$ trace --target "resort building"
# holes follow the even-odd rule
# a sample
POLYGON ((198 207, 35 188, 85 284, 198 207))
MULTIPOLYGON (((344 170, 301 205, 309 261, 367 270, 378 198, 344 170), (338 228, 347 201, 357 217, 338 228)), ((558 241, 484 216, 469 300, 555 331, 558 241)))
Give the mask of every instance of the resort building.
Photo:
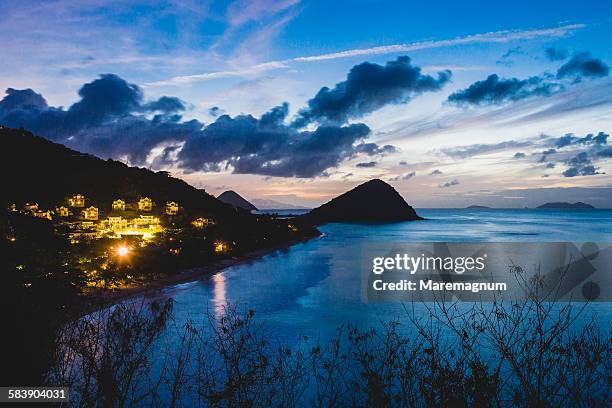
POLYGON ((60 217, 68 217, 70 214, 70 212, 68 208, 64 206, 61 206, 57 208, 57 212, 60 217))
POLYGON ((132 224, 140 226, 147 225, 158 225, 160 221, 158 220, 160 219, 151 215, 140 215, 140 217, 132 220, 132 224))
POLYGON ((87 220, 97 220, 98 218, 98 208, 93 206, 90 206, 90 207, 84 210, 83 211, 83 217, 87 220))
POLYGON ((214 220, 210 218, 209 218, 199 217, 201 218, 196 218, 193 222, 192 220, 192 225, 197 228, 203 228, 210 225, 214 224, 214 220))
POLYGON ((93 229, 95 225, 93 221, 82 221, 81 224, 81 228, 86 229, 93 229))
POLYGON ((178 203, 171 201, 172 202, 167 202, 166 207, 166 214, 169 215, 177 215, 178 211, 179 211, 179 207, 178 203))
POLYGON ((107 218, 106 223, 107 226, 111 231, 116 232, 127 228, 128 226, 128 220, 124 219, 120 216, 111 216, 107 218))
POLYGON ((152 209, 153 203, 151 199, 147 197, 143 197, 145 198, 141 198, 138 202, 138 209, 141 211, 151 211, 152 209))
POLYGON ((25 211, 34 212, 39 210, 39 205, 36 203, 25 203, 23 207, 24 212, 25 211))
POLYGON ((75 207, 82 208, 85 206, 85 198, 83 195, 79 194, 75 194, 68 200, 71 207, 75 207))
POLYGON ((50 220, 52 220, 52 212, 48 210, 47 211, 37 210, 33 212, 33 215, 38 218, 42 218, 50 220))
POLYGON ((126 204, 124 200, 120 199, 117 199, 113 201, 112 206, 112 210, 117 211, 125 211, 126 207, 126 204))
POLYGON ((214 244, 214 249, 215 253, 225 253, 229 250, 229 246, 227 243, 220 241, 216 241, 214 244))

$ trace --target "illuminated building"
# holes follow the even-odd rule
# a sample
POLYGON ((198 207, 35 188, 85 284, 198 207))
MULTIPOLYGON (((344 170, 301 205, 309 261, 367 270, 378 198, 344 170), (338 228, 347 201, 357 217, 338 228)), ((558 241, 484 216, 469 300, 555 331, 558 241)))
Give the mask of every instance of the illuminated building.
POLYGON ((175 215, 177 214, 179 210, 179 206, 178 203, 171 201, 172 202, 167 202, 166 207, 166 214, 169 215, 175 215))
POLYGON ((34 212, 39 210, 39 205, 36 203, 25 203, 23 207, 23 210, 26 211, 34 212))
POLYGON ((98 218, 98 208, 93 206, 90 206, 90 207, 84 210, 83 211, 83 217, 87 220, 97 220, 98 218))
POLYGON ((42 218, 50 220, 52 220, 52 212, 48 210, 47 211, 37 210, 33 212, 33 215, 38 218, 42 218))
POLYGON ((135 225, 141 226, 150 225, 158 225, 159 223, 159 218, 155 217, 151 215, 140 215, 140 217, 138 218, 133 219, 132 222, 135 225))
POLYGON ((79 194, 75 194, 68 200, 71 207, 76 207, 83 208, 85 205, 85 198, 83 195, 79 194))
POLYGON ((106 221, 105 221, 108 227, 108 229, 112 230, 114 232, 124 229, 126 229, 128 225, 128 220, 124 219, 120 216, 109 216, 106 221))
POLYGON ((197 228, 203 228, 209 225, 210 225, 214 224, 214 220, 210 218, 206 218, 200 217, 201 218, 196 218, 193 222, 192 220, 192 225, 197 228))
POLYGON ((100 223, 100 227, 102 228, 104 234, 110 234, 110 238, 120 238, 124 236, 139 236, 143 239, 151 239, 155 234, 163 231, 159 218, 149 215, 142 215, 138 218, 130 219, 125 219, 119 216, 115 217, 109 217, 100 223))
POLYGON ((229 247, 227 243, 220 241, 216 241, 214 244, 214 251, 217 253, 224 253, 228 251, 229 249, 229 247))
POLYGON ((117 199, 113 201, 112 206, 112 210, 119 211, 125 211, 126 205, 125 201, 120 199, 117 199))
POLYGON ((7 208, 9 210, 7 211, 15 212, 17 211, 17 207, 15 203, 10 204, 7 208))
POLYGON ((93 221, 82 221, 80 225, 81 225, 81 228, 85 229, 89 229, 94 228, 94 224, 95 225, 93 221))
POLYGON ((58 215, 61 217, 67 217, 71 214, 70 213, 68 208, 64 206, 61 206, 57 208, 58 215))
POLYGON ((138 209, 141 211, 151 211, 152 209, 153 203, 151 199, 147 197, 143 197, 145 198, 141 198, 138 202, 138 209))

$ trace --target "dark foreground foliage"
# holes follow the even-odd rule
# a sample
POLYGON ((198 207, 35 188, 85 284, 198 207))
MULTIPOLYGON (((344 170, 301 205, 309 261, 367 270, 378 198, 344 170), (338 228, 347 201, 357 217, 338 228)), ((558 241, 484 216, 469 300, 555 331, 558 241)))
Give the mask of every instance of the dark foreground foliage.
POLYGON ((73 406, 209 406, 216 407, 305 406, 328 407, 341 406, 458 407, 520 406, 533 407, 580 406, 589 407, 610 406, 612 346, 609 327, 601 327, 581 313, 581 306, 552 303, 532 299, 519 303, 489 303, 470 306, 445 303, 427 305, 430 313, 425 315, 407 306, 405 319, 384 324, 381 329, 362 330, 352 327, 339 328, 334 337, 323 343, 302 337, 289 346, 278 341, 279 334, 270 332, 254 318, 254 312, 226 308, 219 317, 209 316, 209 327, 198 328, 190 322, 172 332, 171 302, 146 306, 124 305, 102 311, 69 325, 60 333, 54 369, 49 373, 48 383, 70 386, 73 406), (161 338, 169 333, 173 336, 171 349, 165 349, 161 338), (155 364, 148 358, 156 355, 155 364))

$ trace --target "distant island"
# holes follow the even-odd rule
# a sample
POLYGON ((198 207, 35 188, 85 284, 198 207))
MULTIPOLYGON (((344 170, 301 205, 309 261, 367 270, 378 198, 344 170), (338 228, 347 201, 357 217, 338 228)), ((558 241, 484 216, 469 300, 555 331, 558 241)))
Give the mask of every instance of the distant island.
POLYGON ((313 225, 318 225, 333 222, 391 222, 423 220, 392 186, 379 179, 373 179, 356 187, 349 191, 314 209, 300 218, 300 221, 313 225))
POLYGON ((259 209, 247 200, 234 191, 232 190, 228 190, 219 195, 217 199, 227 204, 229 204, 237 208, 240 208, 247 211, 256 211, 259 209))
POLYGON ((582 202, 571 203, 565 202, 548 202, 535 208, 540 209, 595 209, 595 207, 589 204, 582 202))
POLYGON ((260 198, 251 200, 254 205, 258 207, 259 210, 266 210, 273 209, 277 210, 281 209, 286 210, 306 210, 312 208, 303 206, 290 204, 270 199, 264 199, 260 198))
POLYGON ((472 209, 490 209, 491 207, 480 205, 471 205, 465 208, 472 209))

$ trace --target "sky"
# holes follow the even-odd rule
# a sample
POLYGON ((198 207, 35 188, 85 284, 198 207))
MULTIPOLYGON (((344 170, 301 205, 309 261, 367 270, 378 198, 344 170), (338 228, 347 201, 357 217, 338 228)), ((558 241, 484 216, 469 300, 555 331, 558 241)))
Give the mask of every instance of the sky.
POLYGON ((612 72, 612 4, 606 1, 544 1, 483 2, 429 2, 257 0, 249 1, 60 1, 0 1, 0 35, 3 53, 0 68, 0 125, 22 127, 77 150, 155 170, 165 170, 214 195, 231 188, 247 198, 313 207, 371 178, 381 178, 391 184, 415 207, 462 207, 473 204, 506 207, 534 206, 549 201, 587 201, 599 207, 612 207, 612 72))

